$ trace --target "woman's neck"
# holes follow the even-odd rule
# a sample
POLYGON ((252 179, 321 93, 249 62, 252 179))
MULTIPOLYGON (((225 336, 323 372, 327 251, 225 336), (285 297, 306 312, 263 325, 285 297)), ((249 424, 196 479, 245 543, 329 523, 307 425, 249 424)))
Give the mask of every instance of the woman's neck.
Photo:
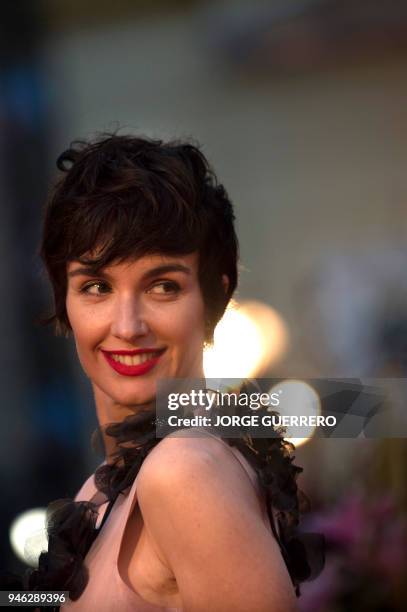
POLYGON ((105 429, 108 424, 121 422, 127 417, 149 409, 153 403, 155 398, 148 401, 130 406, 126 406, 116 403, 99 388, 94 385, 93 389, 95 401, 97 417, 104 445, 105 457, 107 463, 112 463, 114 453, 117 449, 117 440, 112 436, 106 435, 105 429))
MULTIPOLYGON (((122 422, 126 417, 140 413, 149 410, 155 406, 155 396, 154 396, 139 404, 130 405, 122 405, 116 402, 96 385, 93 385, 93 389, 95 401, 97 417, 104 445, 105 457, 107 463, 113 462, 113 456, 117 448, 117 440, 112 436, 106 435, 105 429, 108 424, 122 422)), ((205 381, 203 370, 201 370, 198 376, 194 376, 194 380, 199 379, 205 381)))

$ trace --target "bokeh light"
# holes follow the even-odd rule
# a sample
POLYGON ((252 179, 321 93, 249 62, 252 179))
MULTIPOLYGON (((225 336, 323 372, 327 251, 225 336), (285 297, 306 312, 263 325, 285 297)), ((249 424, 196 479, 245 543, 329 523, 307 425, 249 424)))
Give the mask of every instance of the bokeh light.
POLYGON ((13 551, 18 558, 23 562, 33 567, 37 565, 38 558, 41 552, 48 549, 48 544, 45 527, 46 515, 46 508, 37 507, 26 511, 17 516, 12 523, 10 529, 10 543, 13 551))
MULTIPOLYGON (((280 397, 280 405, 275 409, 279 414, 290 416, 300 415, 309 416, 316 416, 321 414, 321 402, 318 394, 310 384, 300 380, 285 380, 275 385, 270 389, 269 393, 279 393, 280 397)), ((301 432, 305 435, 302 437, 296 437, 294 433, 298 433, 299 427, 286 427, 286 434, 284 438, 292 443, 297 447, 302 445, 309 441, 315 432, 315 426, 301 426, 301 432)))
POLYGON ((214 335, 214 345, 204 351, 204 370, 206 378, 216 378, 220 377, 242 379, 250 377, 259 376, 284 355, 288 345, 288 332, 287 325, 279 314, 271 307, 263 303, 255 301, 250 301, 239 303, 232 301, 230 305, 216 327, 214 335))

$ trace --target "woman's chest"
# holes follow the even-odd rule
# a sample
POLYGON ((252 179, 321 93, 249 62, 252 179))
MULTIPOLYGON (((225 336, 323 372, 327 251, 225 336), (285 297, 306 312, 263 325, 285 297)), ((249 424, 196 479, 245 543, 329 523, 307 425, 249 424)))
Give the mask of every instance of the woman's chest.
POLYGON ((130 588, 134 590, 145 600, 155 605, 173 607, 181 607, 181 602, 177 584, 174 576, 170 569, 162 562, 147 531, 139 508, 137 504, 129 516, 124 530, 118 557, 118 570, 122 579, 130 588))

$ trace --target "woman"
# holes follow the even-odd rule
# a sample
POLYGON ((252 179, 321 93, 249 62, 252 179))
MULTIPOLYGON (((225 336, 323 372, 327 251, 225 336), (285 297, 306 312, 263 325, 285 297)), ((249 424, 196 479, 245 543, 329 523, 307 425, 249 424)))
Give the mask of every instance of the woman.
POLYGON ((51 318, 59 331, 73 334, 80 362, 92 385, 106 459, 77 494, 75 501, 61 499, 49 506, 49 550, 40 556, 39 567, 27 577, 26 588, 69 590, 71 599, 60 607, 66 612, 177 610, 187 611, 288 612, 295 610, 299 582, 311 575, 303 544, 293 533, 298 520, 298 493, 295 480, 300 469, 293 465, 290 446, 280 438, 254 441, 252 447, 241 440, 226 441, 209 433, 196 437, 171 435, 161 440, 155 437, 154 408, 157 380, 164 378, 203 378, 202 354, 237 285, 237 248, 232 205, 199 149, 191 144, 112 135, 94 141, 76 143, 57 160, 62 175, 47 205, 41 253, 54 290, 55 312, 51 318))

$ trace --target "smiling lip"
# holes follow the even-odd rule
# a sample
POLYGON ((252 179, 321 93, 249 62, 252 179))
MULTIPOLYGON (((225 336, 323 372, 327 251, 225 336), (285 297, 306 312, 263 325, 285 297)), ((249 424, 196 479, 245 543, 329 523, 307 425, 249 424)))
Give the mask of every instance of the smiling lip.
POLYGON ((102 349, 102 352, 108 364, 118 373, 125 376, 140 376, 150 371, 158 362, 165 349, 154 349, 147 348, 143 349, 108 351, 102 349), (123 363, 123 361, 130 361, 129 359, 125 359, 125 357, 132 357, 143 354, 149 357, 141 363, 134 364, 128 363, 123 363), (121 362, 116 358, 121 357, 121 362))

